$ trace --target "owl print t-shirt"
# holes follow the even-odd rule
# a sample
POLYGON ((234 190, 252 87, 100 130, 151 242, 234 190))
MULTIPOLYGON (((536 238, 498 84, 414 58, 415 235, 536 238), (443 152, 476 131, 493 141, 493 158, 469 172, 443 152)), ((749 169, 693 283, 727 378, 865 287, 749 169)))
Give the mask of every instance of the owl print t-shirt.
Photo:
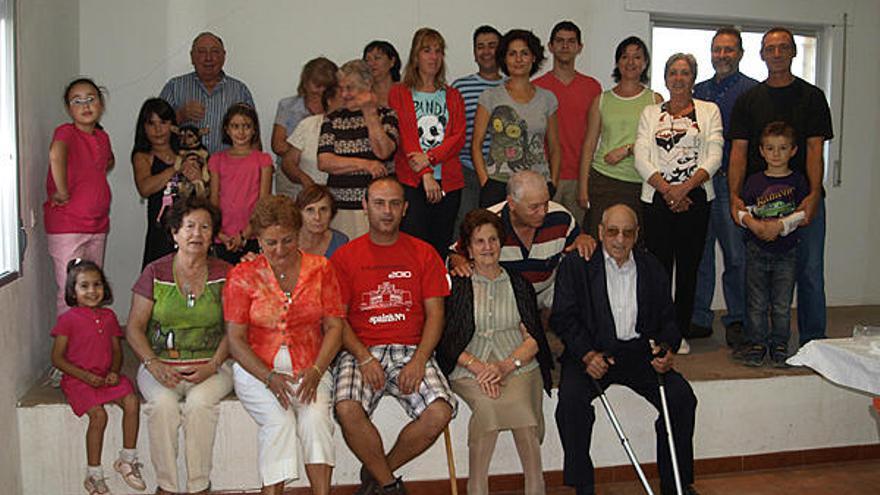
POLYGON ((679 184, 685 182, 696 173, 698 166, 701 135, 694 109, 684 115, 676 116, 669 112, 667 103, 664 103, 661 108, 654 138, 655 145, 659 148, 657 168, 662 177, 670 184, 679 184))
POLYGON ((527 103, 518 103, 511 98, 505 87, 501 85, 484 91, 477 102, 487 110, 490 116, 485 139, 491 140, 488 156, 484 157, 489 177, 505 183, 515 172, 530 169, 545 176, 546 180, 550 181, 550 172, 549 163, 544 144, 548 118, 556 112, 558 103, 554 94, 546 89, 536 87, 535 96, 527 103))
MULTIPOLYGON (((433 92, 412 91, 412 96, 415 108, 420 146, 423 152, 427 152, 441 144, 445 136, 445 129, 449 119, 446 101, 446 89, 441 89, 433 92)), ((442 167, 439 163, 434 165, 434 178, 439 181, 442 177, 441 172, 442 167)))

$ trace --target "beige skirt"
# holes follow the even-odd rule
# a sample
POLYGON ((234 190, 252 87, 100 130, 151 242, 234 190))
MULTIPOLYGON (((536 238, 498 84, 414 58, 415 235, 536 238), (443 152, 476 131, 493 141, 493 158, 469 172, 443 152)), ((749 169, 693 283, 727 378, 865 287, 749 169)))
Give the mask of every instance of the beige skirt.
POLYGON ((472 412, 469 424, 468 437, 470 441, 490 432, 509 430, 528 427, 536 427, 539 441, 543 441, 544 431, 544 423, 542 405, 543 397, 542 380, 539 367, 529 372, 509 377, 502 386, 501 393, 497 399, 492 399, 484 394, 476 380, 469 378, 453 380, 451 386, 454 392, 460 396, 468 405, 472 412))

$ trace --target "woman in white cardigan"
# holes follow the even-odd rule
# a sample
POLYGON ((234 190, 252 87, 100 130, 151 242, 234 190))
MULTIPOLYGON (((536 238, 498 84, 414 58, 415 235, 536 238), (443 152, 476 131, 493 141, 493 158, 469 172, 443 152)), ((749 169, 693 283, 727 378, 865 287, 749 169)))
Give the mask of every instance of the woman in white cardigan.
POLYGON ((692 315, 697 272, 704 245, 709 215, 709 201, 714 199, 711 177, 720 168, 723 145, 723 126, 720 111, 714 103, 694 99, 692 92, 697 72, 697 64, 693 55, 678 53, 669 57, 665 67, 665 81, 670 93, 669 101, 646 107, 641 114, 634 151, 635 167, 644 180, 641 196, 644 207, 644 236, 646 248, 659 258, 671 276, 675 267, 675 296, 676 320, 683 336, 687 337, 692 315))

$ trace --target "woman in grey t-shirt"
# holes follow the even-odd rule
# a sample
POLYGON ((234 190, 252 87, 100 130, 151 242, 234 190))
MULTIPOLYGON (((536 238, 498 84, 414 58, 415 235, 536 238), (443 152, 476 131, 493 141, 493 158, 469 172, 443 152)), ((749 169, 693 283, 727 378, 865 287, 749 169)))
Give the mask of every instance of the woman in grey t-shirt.
POLYGON ((560 163, 560 153, 556 113, 558 103, 554 93, 531 84, 530 77, 536 73, 545 58, 543 47, 539 39, 530 31, 515 29, 505 34, 500 41, 496 54, 498 65, 508 78, 503 85, 485 90, 479 98, 475 117, 471 155, 481 185, 480 206, 484 208, 505 200, 507 180, 516 172, 529 169, 544 175, 552 192, 558 180, 560 163), (482 155, 482 144, 487 135, 492 138, 488 156, 482 155))

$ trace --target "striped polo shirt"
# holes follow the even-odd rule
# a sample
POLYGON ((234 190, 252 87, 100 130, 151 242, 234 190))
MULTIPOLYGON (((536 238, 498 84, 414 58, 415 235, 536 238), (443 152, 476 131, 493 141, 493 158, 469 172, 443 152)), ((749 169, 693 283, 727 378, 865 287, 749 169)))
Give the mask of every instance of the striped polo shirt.
MULTIPOLYGON (((504 81, 504 79, 494 80, 487 80, 479 76, 479 74, 472 74, 455 80, 451 85, 460 92, 465 104, 466 130, 466 142, 460 153, 460 159, 465 167, 473 170, 474 166, 471 157, 471 148, 475 114, 477 107, 479 97, 485 89, 498 86, 504 81)), ((487 133, 482 146, 483 157, 488 154, 491 141, 490 135, 487 133)))
MULTIPOLYGON (((532 284, 537 296, 539 307, 548 308, 552 306, 553 292, 556 270, 564 254, 564 249, 573 243, 581 232, 575 220, 565 207, 550 200, 547 214, 542 225, 537 229, 530 250, 526 248, 516 234, 511 223, 510 210, 507 202, 503 201, 487 209, 501 216, 506 233, 502 243, 499 262, 505 269, 517 272, 532 284)), ((450 250, 466 256, 456 242, 450 250)))
POLYGON ((199 101, 205 106, 205 115, 201 121, 178 122, 178 125, 193 124, 200 128, 208 127, 209 132, 203 139, 207 149, 212 154, 225 148, 222 142, 222 127, 223 119, 228 108, 234 104, 242 102, 255 106, 251 93, 244 83, 223 73, 222 78, 210 93, 194 71, 187 74, 170 79, 163 88, 160 94, 160 98, 164 99, 176 110, 189 101, 199 101))

